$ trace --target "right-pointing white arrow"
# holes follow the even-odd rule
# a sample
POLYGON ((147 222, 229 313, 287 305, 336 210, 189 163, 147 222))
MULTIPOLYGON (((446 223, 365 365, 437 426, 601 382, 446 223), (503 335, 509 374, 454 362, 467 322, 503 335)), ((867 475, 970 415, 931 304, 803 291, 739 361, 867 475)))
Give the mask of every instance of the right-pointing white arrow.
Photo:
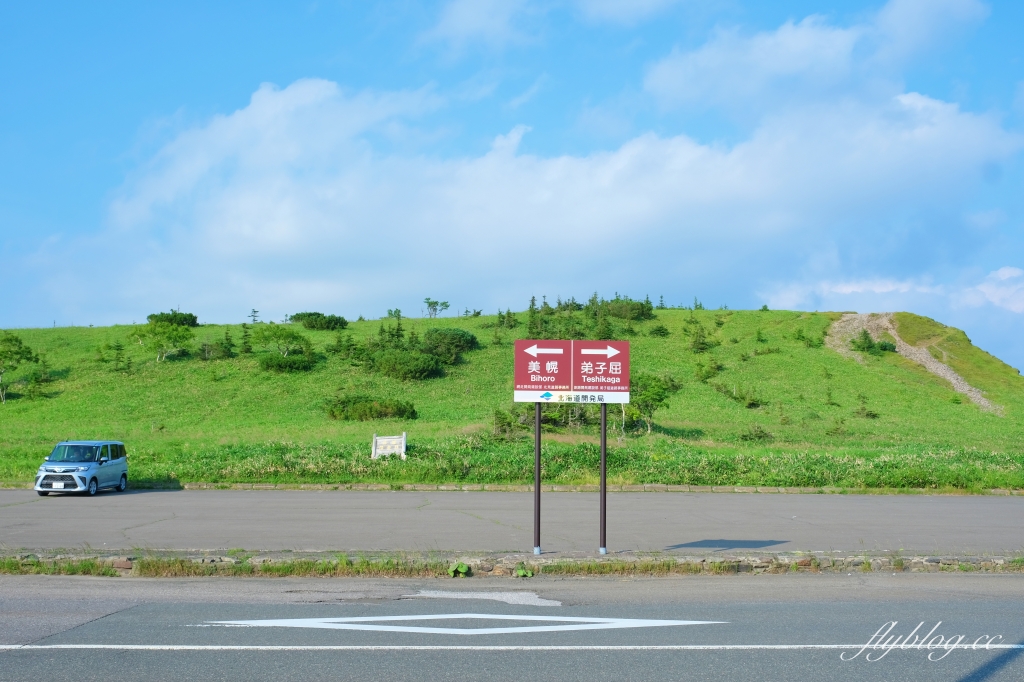
POLYGON ((586 355, 604 355, 608 358, 612 357, 620 353, 620 351, 608 345, 606 349, 580 349, 580 353, 586 355))
POLYGON ((536 344, 524 350, 525 352, 536 358, 538 354, 563 354, 563 349, 559 348, 539 348, 536 344))

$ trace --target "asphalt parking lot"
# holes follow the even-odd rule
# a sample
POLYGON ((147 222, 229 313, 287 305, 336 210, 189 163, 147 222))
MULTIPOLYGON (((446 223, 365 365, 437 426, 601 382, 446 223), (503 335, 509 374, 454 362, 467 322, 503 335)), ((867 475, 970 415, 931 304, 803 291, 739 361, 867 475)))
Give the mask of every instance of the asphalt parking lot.
MULTIPOLYGON (((502 552, 529 551, 533 548, 532 493, 487 492, 259 491, 134 491, 96 495, 39 497, 29 490, 0 490, 0 549, 90 548, 96 551, 123 549, 202 549, 233 548, 316 551, 462 550, 502 552)), ((942 554, 1019 553, 1024 547, 1024 497, 889 495, 795 495, 680 493, 612 493, 608 503, 608 544, 611 551, 658 551, 684 553, 752 551, 897 551, 942 554)), ((545 493, 542 511, 542 546, 545 551, 595 551, 598 545, 598 499, 595 493, 545 493)))

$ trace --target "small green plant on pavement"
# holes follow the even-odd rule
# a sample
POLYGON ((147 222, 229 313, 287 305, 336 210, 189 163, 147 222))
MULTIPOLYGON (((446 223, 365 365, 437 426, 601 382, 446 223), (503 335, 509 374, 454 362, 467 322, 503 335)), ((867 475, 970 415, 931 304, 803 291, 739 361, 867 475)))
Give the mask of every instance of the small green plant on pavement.
POLYGON ((458 562, 451 565, 448 570, 449 575, 454 578, 463 578, 471 575, 471 567, 462 562, 458 562))

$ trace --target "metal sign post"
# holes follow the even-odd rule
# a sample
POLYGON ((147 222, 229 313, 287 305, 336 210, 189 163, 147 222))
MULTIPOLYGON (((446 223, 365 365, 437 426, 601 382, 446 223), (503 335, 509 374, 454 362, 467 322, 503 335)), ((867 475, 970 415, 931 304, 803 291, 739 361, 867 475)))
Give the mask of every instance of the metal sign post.
POLYGON ((607 403, 628 403, 630 386, 630 342, 615 341, 520 340, 514 342, 514 402, 531 402, 535 404, 534 536, 534 554, 541 554, 540 530, 541 492, 541 419, 543 402, 562 403, 588 403, 601 405, 600 540, 599 552, 606 555, 606 471, 607 449, 607 403))
POLYGON ((606 465, 607 443, 607 403, 602 403, 601 407, 600 430, 600 489, 599 514, 600 518, 599 541, 599 553, 603 555, 607 554, 606 533, 606 465))
POLYGON ((535 461, 534 484, 534 555, 541 555, 540 532, 541 498, 541 416, 542 409, 540 402, 535 402, 535 461))

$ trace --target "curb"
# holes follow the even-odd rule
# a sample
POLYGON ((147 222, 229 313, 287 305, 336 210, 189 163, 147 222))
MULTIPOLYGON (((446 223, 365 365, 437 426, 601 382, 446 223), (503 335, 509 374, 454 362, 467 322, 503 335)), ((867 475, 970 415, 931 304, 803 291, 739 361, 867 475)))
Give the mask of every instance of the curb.
MULTIPOLYGON (((428 564, 443 565, 459 562, 467 564, 477 577, 513 577, 517 566, 527 565, 537 574, 564 577, 590 577, 606 575, 689 575, 825 573, 1024 573, 1024 557, 975 555, 903 556, 897 553, 881 553, 841 556, 820 552, 767 553, 750 555, 681 556, 677 555, 624 553, 601 556, 578 553, 556 553, 540 557, 530 554, 457 553, 451 552, 423 555, 415 553, 348 556, 349 561, 380 562, 382 572, 374 577, 385 577, 390 565, 396 576, 409 575, 404 569, 428 564)), ((112 556, 36 553, 0 556, 0 564, 13 561, 30 572, 31 567, 40 563, 89 561, 115 571, 122 577, 139 575, 137 562, 143 558, 153 561, 204 565, 208 575, 231 575, 233 569, 246 568, 245 576, 261 576, 263 566, 287 567, 316 562, 323 567, 337 566, 344 553, 254 553, 241 557, 220 555, 221 550, 191 552, 152 552, 143 557, 130 555, 112 556)), ((316 575, 332 577, 321 569, 316 575)), ((267 576, 277 576, 278 572, 265 571, 267 576)))

